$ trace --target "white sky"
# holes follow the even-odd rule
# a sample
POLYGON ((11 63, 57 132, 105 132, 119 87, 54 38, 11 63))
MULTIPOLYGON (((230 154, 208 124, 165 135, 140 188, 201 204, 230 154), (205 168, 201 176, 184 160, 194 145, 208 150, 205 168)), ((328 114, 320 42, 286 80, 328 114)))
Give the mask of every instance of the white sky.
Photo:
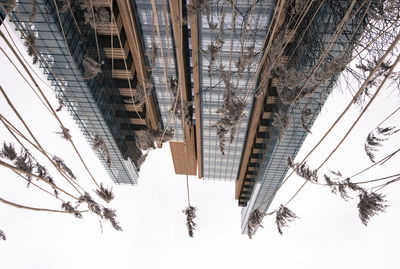
MULTIPOLYGON (((161 150, 152 151, 142 168, 138 186, 114 186, 116 198, 109 206, 118 210, 118 220, 125 231, 116 233, 108 223, 103 223, 103 234, 96 218, 87 213, 81 221, 67 214, 32 212, 0 204, 0 228, 7 234, 7 241, 0 241, 0 268, 39 268, 94 268, 98 269, 109 268, 250 268, 256 266, 262 268, 399 268, 398 257, 400 234, 397 229, 400 225, 400 186, 395 184, 384 190, 390 203, 386 213, 372 218, 368 227, 363 226, 358 218, 357 199, 346 202, 323 187, 307 185, 301 193, 289 206, 300 218, 284 230, 284 236, 278 235, 273 218, 264 218, 264 229, 259 229, 252 241, 240 233, 240 209, 234 199, 234 183, 212 182, 191 178, 190 185, 192 204, 198 208, 196 221, 197 225, 194 238, 188 238, 183 210, 187 206, 185 177, 174 174, 169 148, 166 143, 161 150)), ((76 174, 80 183, 93 190, 95 188, 67 142, 57 137, 58 126, 0 51, 0 83, 48 151, 61 156, 76 174)), ((364 140, 370 130, 399 104, 398 92, 384 92, 339 151, 326 166, 330 169, 340 170, 347 176, 370 164, 363 150, 364 140)), ((32 187, 26 189, 26 183, 4 168, 0 168, 0 197, 26 205, 60 209, 60 202, 32 187)), ((349 95, 336 90, 329 98, 319 118, 299 155, 303 156, 334 120, 348 102, 349 95)), ((103 168, 66 112, 61 112, 62 117, 96 178, 110 186, 111 182, 103 168)), ((302 179, 292 178, 276 197, 271 209, 286 201, 301 183, 302 179)), ((324 146, 311 159, 310 166, 317 166, 338 140, 338 133, 334 133, 324 146)), ((382 174, 399 173, 398 158, 394 158, 383 167, 359 179, 375 178, 382 174)), ((16 119, 0 96, 0 112, 16 123, 16 119)), ((342 133, 359 111, 355 109, 339 128, 342 133)), ((0 140, 13 141, 2 125, 0 131, 0 140)), ((55 106, 57 103, 51 90, 45 89, 55 106)), ((5 48, 4 42, 0 41, 0 47, 5 48)), ((399 135, 391 140, 399 141, 399 135)))

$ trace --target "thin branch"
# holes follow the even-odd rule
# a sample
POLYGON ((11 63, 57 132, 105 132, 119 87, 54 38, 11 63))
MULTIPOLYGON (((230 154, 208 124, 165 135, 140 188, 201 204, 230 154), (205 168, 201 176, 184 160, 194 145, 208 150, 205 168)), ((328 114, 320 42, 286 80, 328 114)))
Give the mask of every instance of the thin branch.
MULTIPOLYGON (((70 213, 65 211, 59 210, 50 209, 44 208, 39 208, 27 206, 19 204, 12 202, 11 202, 0 197, 0 202, 17 208, 29 210, 36 211, 54 212, 57 213, 70 213)), ((79 213, 84 213, 89 211, 87 210, 83 210, 85 211, 79 211, 79 213)))

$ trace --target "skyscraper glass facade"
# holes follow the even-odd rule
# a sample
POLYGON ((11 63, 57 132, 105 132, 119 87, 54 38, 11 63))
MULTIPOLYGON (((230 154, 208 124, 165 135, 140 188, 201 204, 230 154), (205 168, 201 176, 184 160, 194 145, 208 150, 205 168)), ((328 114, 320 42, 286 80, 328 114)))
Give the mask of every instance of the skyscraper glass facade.
POLYGON ((279 128, 275 129, 271 138, 265 154, 258 167, 259 171, 254 182, 254 187, 248 200, 242 210, 242 218, 241 227, 242 233, 247 233, 248 218, 256 208, 262 212, 267 212, 275 193, 287 174, 288 168, 286 162, 288 157, 294 160, 307 134, 303 124, 303 108, 308 108, 313 112, 308 124, 310 128, 313 124, 328 96, 335 84, 339 74, 345 67, 354 47, 356 41, 362 31, 364 21, 362 4, 356 5, 350 18, 342 32, 337 32, 338 26, 342 19, 344 13, 350 10, 349 3, 322 3, 315 12, 316 18, 310 23, 309 38, 308 42, 297 56, 296 69, 304 74, 311 74, 311 78, 315 80, 326 77, 313 91, 311 96, 301 99, 289 106, 282 106, 286 109, 286 114, 290 116, 290 126, 285 130, 283 138, 279 141, 279 128), (333 70, 336 75, 331 76, 325 75, 333 70))
POLYGON ((204 179, 224 181, 235 181, 237 176, 248 128, 249 117, 251 113, 256 82, 254 75, 261 61, 268 29, 274 9, 275 1, 269 0, 259 1, 253 6, 254 1, 235 1, 234 29, 232 39, 232 52, 231 54, 232 10, 232 4, 228 1, 223 5, 212 5, 210 15, 212 22, 219 26, 216 29, 211 29, 207 16, 203 15, 199 23, 200 46, 201 50, 200 59, 201 70, 200 74, 201 128, 203 173, 204 179), (216 111, 221 108, 223 102, 225 87, 218 69, 222 65, 227 73, 229 72, 229 64, 231 60, 231 81, 239 90, 237 94, 247 102, 244 110, 245 116, 240 120, 235 137, 230 144, 229 133, 226 138, 224 156, 221 152, 219 141, 215 125, 222 115, 216 111), (220 32, 219 25, 222 19, 226 22, 221 36, 224 41, 220 53, 211 68, 209 67, 212 56, 209 50, 209 45, 214 45, 220 32), (237 63, 250 47, 254 47, 255 61, 239 73, 237 63), (253 15, 248 16, 252 11, 253 15), (244 18, 249 18, 249 22, 244 18))
MULTIPOLYGON (((262 212, 266 212, 271 204, 272 200, 271 198, 284 179, 288 171, 287 162, 287 158, 289 157, 293 160, 296 156, 304 141, 307 135, 306 131, 302 125, 301 114, 302 116, 301 109, 307 103, 304 101, 300 101, 298 106, 294 107, 290 114, 292 116, 290 127, 285 131, 285 135, 279 143, 278 138, 278 130, 276 130, 261 166, 255 185, 253 193, 250 200, 245 207, 243 207, 241 214, 242 219, 241 224, 242 233, 247 233, 247 221, 250 213, 257 208, 262 212)), ((309 106, 315 112, 309 124, 312 125, 318 115, 327 96, 326 89, 330 89, 335 82, 333 81, 317 90, 313 96, 314 100, 309 106), (326 93, 321 95, 321 92, 325 92, 326 93)))
POLYGON ((155 0, 155 7, 157 11, 158 29, 155 22, 156 18, 153 14, 152 3, 147 0, 138 0, 134 2, 141 31, 143 43, 148 62, 148 66, 151 66, 150 59, 151 52, 154 46, 158 52, 158 57, 156 57, 154 66, 151 70, 152 80, 153 80, 157 103, 161 119, 162 128, 167 126, 175 131, 173 141, 183 141, 182 128, 182 124, 181 119, 177 117, 172 112, 175 100, 174 94, 171 90, 168 83, 169 78, 177 79, 177 73, 176 60, 174 52, 173 34, 170 23, 170 18, 168 10, 168 3, 164 0, 155 0), (159 30, 160 36, 157 35, 159 30))
MULTIPOLYGON (((55 1, 49 0, 37 0, 37 12, 34 18, 30 19, 32 8, 32 1, 18 1, 18 12, 14 11, 11 18, 17 25, 17 31, 21 30, 26 34, 28 33, 36 37, 35 46, 38 52, 42 55, 43 59, 39 59, 40 66, 44 71, 59 97, 64 101, 65 105, 89 142, 92 143, 94 135, 100 135, 107 145, 111 159, 111 166, 107 165, 104 157, 100 152, 96 152, 113 181, 117 183, 130 184, 136 184, 138 175, 136 168, 128 154, 128 148, 120 127, 126 125, 126 121, 122 118, 116 118, 112 110, 111 105, 105 93, 116 90, 112 80, 110 71, 103 67, 103 71, 98 77, 91 79, 84 79, 84 66, 83 62, 86 55, 91 55, 95 59, 95 42, 92 29, 87 26, 82 26, 79 32, 72 17, 67 13, 60 13, 56 11, 55 1)), ((101 57, 103 57, 103 53, 100 49, 101 57)))

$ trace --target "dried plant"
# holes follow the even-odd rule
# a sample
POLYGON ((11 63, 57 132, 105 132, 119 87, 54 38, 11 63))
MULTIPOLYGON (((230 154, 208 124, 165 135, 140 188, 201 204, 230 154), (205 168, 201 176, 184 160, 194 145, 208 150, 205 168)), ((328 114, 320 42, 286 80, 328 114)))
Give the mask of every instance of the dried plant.
POLYGON ((236 65, 238 75, 240 79, 242 78, 242 74, 241 73, 246 69, 244 68, 250 67, 253 62, 255 58, 255 50, 254 52, 255 46, 253 45, 249 46, 247 46, 245 51, 242 51, 240 56, 238 60, 236 61, 235 62, 235 67, 236 65))
POLYGON ((140 130, 135 132, 135 140, 137 147, 143 150, 155 149, 155 141, 153 135, 149 129, 144 129, 146 130, 140 130))
POLYGON ((260 74, 260 81, 259 85, 256 90, 254 94, 254 97, 258 99, 259 98, 265 95, 269 87, 270 74, 264 72, 260 74))
POLYGON ((273 40, 271 44, 271 46, 267 53, 266 57, 266 61, 265 65, 269 67, 266 72, 262 72, 262 79, 261 83, 264 87, 258 87, 257 91, 255 93, 255 97, 259 98, 257 97, 263 96, 268 88, 267 85, 267 81, 269 81, 272 77, 273 72, 275 77, 279 77, 276 73, 278 73, 278 71, 282 69, 282 64, 278 61, 278 57, 280 56, 284 43, 284 31, 281 31, 273 40))
MULTIPOLYGON (((212 31, 216 29, 218 25, 216 24, 218 23, 214 23, 213 20, 211 12, 211 7, 210 9, 208 5, 208 9, 207 6, 205 10, 207 22, 209 26, 209 29, 212 31)), ((208 1, 206 0, 203 2, 207 2, 208 1)), ((209 0, 208 0, 209 3, 211 1, 209 0)))
POLYGON ((5 241, 6 240, 6 236, 4 232, 0 229, 0 239, 4 240, 5 241))
POLYGON ((225 85, 225 91, 224 91, 222 107, 217 110, 216 113, 222 114, 222 118, 219 119, 216 123, 211 126, 217 128, 217 136, 218 136, 221 153, 224 155, 225 145, 226 140, 225 137, 226 134, 230 133, 230 143, 233 143, 241 119, 245 117, 244 109, 246 105, 245 100, 239 96, 238 92, 239 90, 231 83, 228 75, 223 71, 224 67, 220 65, 219 69, 221 73, 221 78, 225 85))
POLYGON ((226 139, 225 137, 229 130, 227 130, 224 126, 220 124, 221 125, 216 125, 217 131, 216 129, 218 140, 219 140, 219 144, 220 150, 223 155, 225 155, 225 145, 226 139))
POLYGON ((139 83, 136 89, 136 93, 134 97, 135 99, 136 105, 140 105, 146 102, 147 98, 151 95, 152 87, 153 89, 153 82, 152 84, 151 80, 145 80, 144 82, 144 86, 143 88, 143 83, 139 83))
POLYGON ((168 86, 170 90, 174 96, 176 99, 176 97, 178 93, 178 80, 175 78, 171 76, 168 76, 167 80, 168 84, 168 86))
POLYGON ((93 140, 93 149, 96 150, 100 150, 102 155, 106 159, 106 163, 108 167, 111 167, 111 157, 107 146, 105 142, 101 136, 97 134, 95 134, 93 140))
POLYGON ((153 39, 151 43, 152 45, 152 46, 150 50, 146 51, 146 55, 149 57, 150 66, 147 67, 148 71, 152 71, 156 64, 156 60, 159 56, 159 49, 157 45, 153 39))
POLYGON ((188 230, 188 235, 191 237, 193 237, 194 231, 196 227, 196 223, 194 221, 195 217, 196 219, 196 214, 197 208, 192 206, 188 206, 185 210, 181 211, 186 215, 186 221, 187 221, 186 225, 188 230))
POLYGON ((85 203, 87 204, 89 210, 93 213, 94 213, 100 217, 102 217, 102 210, 101 205, 100 205, 93 200, 89 193, 85 192, 84 195, 81 195, 78 200, 78 205, 85 203))
POLYGON ((57 99, 59 103, 59 106, 56 110, 56 112, 60 112, 64 106, 65 105, 61 97, 59 96, 57 96, 57 99))
POLYGON ((3 7, 6 12, 7 13, 11 13, 15 7, 16 5, 16 0, 5 0, 3 4, 3 7))
POLYGON ((38 174, 39 177, 46 178, 44 177, 48 176, 48 170, 43 166, 38 163, 35 166, 36 170, 35 168, 37 174, 38 174))
POLYGON ((385 211, 385 209, 387 206, 385 203, 388 201, 384 200, 384 195, 373 192, 371 192, 363 191, 359 196, 359 202, 357 206, 359 210, 359 216, 361 220, 364 225, 367 225, 371 217, 385 211))
POLYGON ((161 142, 162 143, 168 142, 169 141, 173 138, 174 134, 174 129, 170 128, 171 129, 166 129, 164 134, 163 138, 162 135, 162 133, 161 129, 159 129, 157 130, 158 134, 158 140, 157 138, 158 142, 161 139, 161 142), (162 138, 162 139, 161 138, 161 136, 162 138))
POLYGON ((400 131, 400 129, 397 128, 397 129, 393 126, 382 128, 378 126, 368 134, 364 146, 365 151, 370 160, 375 163, 375 152, 377 152, 379 146, 380 148, 383 144, 381 142, 385 141, 389 138, 388 137, 400 131))
POLYGON ((304 105, 304 106, 301 112, 301 117, 302 127, 307 131, 305 132, 311 133, 310 125, 311 119, 315 112, 311 109, 309 107, 310 101, 304 105))
POLYGON ((111 22, 111 19, 110 12, 107 8, 103 7, 95 7, 95 14, 96 22, 111 22))
MULTIPOLYGON (((4 142, 0 150, 0 157, 12 161, 16 168, 20 170, 19 172, 11 168, 9 168, 15 171, 20 175, 26 173, 26 179, 29 181, 28 186, 31 181, 33 176, 48 182, 54 190, 55 195, 59 200, 57 190, 58 188, 55 184, 53 179, 46 168, 46 167, 37 162, 35 158, 31 154, 23 145, 19 154, 18 155, 13 145, 4 142)), ((95 201, 87 191, 77 199, 77 203, 74 207, 71 202, 67 202, 61 199, 62 202, 61 207, 63 211, 72 214, 77 218, 82 218, 82 215, 78 208, 81 204, 85 203, 90 211, 95 214, 101 219, 109 221, 116 230, 120 231, 122 230, 116 219, 116 215, 115 210, 107 208, 95 201)), ((107 202, 111 201, 114 197, 114 195, 111 188, 106 188, 101 183, 96 192, 99 196, 107 202)), ((62 159, 56 156, 52 156, 53 161, 59 170, 63 171, 71 177, 76 180, 75 176, 62 159)), ((5 240, 5 235, 0 229, 0 239, 5 240)), ((48 193, 48 191, 35 184, 35 186, 48 193)), ((64 193, 73 197, 71 194, 61 189, 64 193)), ((40 209, 44 211, 48 209, 40 209)))
POLYGON ((201 50, 204 54, 208 54, 210 58, 209 59, 208 71, 209 77, 211 77, 212 71, 216 61, 221 51, 222 47, 217 45, 213 42, 210 42, 212 43, 208 45, 207 50, 201 50))
POLYGON ((86 79, 90 79, 95 77, 102 72, 101 68, 101 64, 94 60, 94 59, 87 55, 86 54, 83 60, 84 73, 83 78, 86 79))
POLYGON ((286 166, 289 168, 294 169, 295 165, 295 164, 290 156, 288 156, 286 160, 286 166))
POLYGON ((135 161, 135 165, 137 170, 140 171, 140 169, 142 165, 145 161, 148 155, 148 152, 144 154, 140 154, 142 155, 135 161))
MULTIPOLYGON (((31 154, 27 148, 22 147, 19 154, 15 159, 13 163, 19 169, 28 173, 32 173, 32 172, 36 165, 38 165, 38 164, 35 159, 31 154)), ((28 182, 27 188, 28 187, 29 187, 32 177, 31 175, 25 175, 24 177, 28 182)))
POLYGON ((59 0, 60 6, 58 9, 59 11, 59 13, 63 13, 68 10, 69 6, 69 0, 59 0))
POLYGON ((348 191, 358 192, 359 202, 357 206, 359 210, 359 216, 363 224, 367 225, 371 217, 378 214, 379 212, 383 212, 387 206, 385 203, 388 202, 384 198, 385 196, 381 194, 374 192, 369 192, 365 189, 359 186, 359 184, 351 182, 349 178, 343 179, 342 174, 339 172, 331 171, 329 172, 336 177, 334 178, 326 174, 324 176, 326 183, 331 189, 332 193, 338 194, 345 200, 351 198, 348 193, 348 191))
POLYGON ((24 46, 26 47, 28 55, 32 57, 33 61, 33 65, 35 65, 38 61, 39 58, 37 53, 36 44, 36 40, 37 38, 35 34, 31 32, 28 32, 25 36, 24 46))
POLYGON ((176 100, 176 104, 172 104, 171 111, 174 111, 174 115, 180 120, 182 120, 182 114, 183 112, 183 118, 186 124, 190 126, 192 125, 192 107, 193 105, 191 101, 184 101, 182 106, 181 96, 178 92, 178 83, 177 79, 170 76, 168 78, 168 82, 169 88, 171 91, 173 95, 176 100), (183 107, 183 111, 182 112, 182 107, 183 107))
POLYGON ((60 132, 55 132, 61 136, 61 138, 62 138, 68 141, 71 141, 72 137, 70 134, 70 130, 67 128, 61 125, 60 128, 61 126, 62 131, 60 132))
POLYGON ((194 0, 189 4, 187 6, 187 13, 190 15, 197 15, 197 13, 202 12, 203 12, 208 9, 210 9, 210 0, 194 0))
POLYGON ((192 125, 192 113, 191 113, 193 105, 191 101, 185 101, 183 105, 184 120, 187 125, 190 126, 192 125))
POLYGON ((278 94, 282 103, 286 104, 290 104, 294 102, 297 97, 298 100, 306 97, 311 97, 316 89, 315 83, 308 82, 306 87, 305 85, 308 80, 307 71, 303 70, 299 71, 294 68, 277 67, 273 70, 274 76, 278 78, 277 88, 278 94))
MULTIPOLYGON (((364 89, 362 93, 355 97, 355 103, 362 104, 365 97, 369 97, 373 89, 380 85, 384 77, 386 77, 388 73, 392 66, 390 61, 385 61, 378 67, 378 60, 375 54, 369 59, 367 58, 361 59, 355 67, 361 71, 361 73, 356 70, 357 69, 353 69, 348 73, 355 78, 357 78, 361 81, 365 81, 369 74, 376 69, 376 71, 370 79, 364 89)), ((394 74, 390 75, 393 79, 394 74)))
POLYGON ((255 209, 249 216, 248 220, 247 229, 247 234, 250 239, 252 239, 252 237, 255 233, 256 231, 259 227, 263 228, 262 223, 263 219, 267 214, 263 212, 262 213, 259 209, 255 209))
POLYGON ((79 4, 80 8, 83 12, 84 23, 89 25, 94 29, 98 28, 96 22, 110 22, 111 18, 110 13, 107 8, 103 7, 94 7, 91 2, 90 0, 79 0, 79 4))
POLYGON ((54 155, 52 158, 53 161, 55 162, 59 169, 60 169, 69 175, 71 178, 76 179, 76 177, 73 173, 65 163, 62 159, 54 155))
POLYGON ((114 229, 118 231, 122 231, 122 229, 119 224, 119 223, 116 219, 116 212, 115 210, 103 207, 103 211, 102 216, 105 220, 108 220, 112 225, 114 229))
POLYGON ((4 141, 3 143, 3 147, 0 152, 0 157, 5 158, 6 158, 12 161, 18 157, 16 156, 18 156, 16 152, 13 144, 9 143, 9 147, 4 141))
POLYGON ((318 182, 318 179, 317 170, 313 170, 309 168, 308 164, 305 162, 301 163, 303 164, 293 162, 290 157, 288 157, 286 163, 287 164, 289 168, 294 169, 297 175, 303 178, 308 181, 314 182, 318 182))
POLYGON ((335 194, 339 194, 344 200, 348 200, 350 197, 347 192, 347 186, 346 182, 337 180, 333 180, 326 174, 325 173, 324 178, 326 183, 330 188, 331 186, 331 192, 335 194))
POLYGON ((94 201, 94 200, 90 195, 89 193, 85 192, 84 195, 80 196, 78 201, 78 205, 85 203, 87 204, 88 208, 91 212, 97 214, 100 219, 104 219, 110 221, 114 229, 118 231, 122 231, 122 229, 119 225, 118 221, 116 219, 116 212, 115 210, 104 207, 94 201))
MULTIPOLYGON (((3 147, 0 152, 0 157, 5 158, 13 162, 16 167, 28 173, 33 173, 33 169, 37 175, 51 184, 53 188, 55 196, 58 197, 58 192, 55 186, 56 186, 54 181, 45 167, 39 163, 35 159, 26 148, 21 148, 20 154, 18 155, 15 150, 14 146, 10 142, 9 146, 3 141, 3 147)), ((29 174, 24 177, 28 180, 28 188, 32 178, 29 174)))
POLYGON ((290 118, 287 113, 281 109, 278 111, 279 112, 274 114, 274 118, 272 124, 272 126, 279 128, 278 135, 278 141, 281 142, 285 135, 286 130, 290 127, 290 118))
POLYGON ((32 22, 34 21, 34 19, 37 15, 38 8, 36 0, 29 0, 31 3, 32 8, 31 9, 31 13, 29 17, 29 21, 32 22))
MULTIPOLYGON (((29 173, 31 173, 32 172, 35 165, 34 162, 34 160, 29 152, 29 151, 24 148, 21 148, 21 151, 19 157, 18 155, 14 162, 14 163, 17 168, 29 173)), ((28 175, 27 176, 28 181, 30 181, 32 176, 28 175)))
POLYGON ((58 192, 56 188, 56 185, 53 179, 50 175, 48 171, 45 167, 38 163, 36 163, 34 167, 35 167, 35 172, 36 172, 38 176, 42 178, 48 182, 49 182, 53 189, 54 193, 54 194, 58 199, 58 192))
POLYGON ((216 23, 213 23, 213 21, 211 17, 211 10, 210 5, 211 1, 209 0, 193 0, 195 1, 191 1, 191 3, 187 5, 187 13, 190 15, 196 15, 200 12, 201 12, 206 15, 207 21, 210 29, 212 30, 216 29, 217 25, 216 23))
POLYGON ((244 109, 245 107, 245 101, 234 94, 234 93, 225 91, 223 103, 223 107, 217 110, 217 113, 222 113, 222 118, 217 121, 212 127, 216 127, 220 145, 221 153, 224 154, 224 150, 225 136, 230 131, 230 143, 233 143, 235 137, 237 132, 237 128, 240 124, 240 120, 245 117, 244 109))
POLYGON ((179 118, 180 118, 181 114, 181 100, 180 96, 178 92, 178 80, 175 78, 171 76, 169 76, 167 80, 169 89, 172 93, 176 102, 173 102, 176 104, 172 104, 170 111, 173 112, 174 110, 174 115, 179 118))
POLYGON ((63 202, 61 206, 61 207, 64 211, 74 215, 77 218, 82 218, 82 214, 77 210, 77 208, 72 206, 70 202, 63 202))
POLYGON ((282 205, 281 205, 277 211, 276 212, 276 223, 278 231, 281 234, 283 234, 282 229, 284 227, 288 227, 288 222, 292 222, 294 219, 298 218, 290 209, 282 205))
POLYGON ((105 201, 108 203, 115 198, 113 191, 112 193, 112 188, 108 188, 104 187, 102 183, 100 183, 100 188, 96 189, 96 194, 100 197, 105 201))
POLYGON ((137 147, 141 149, 147 151, 145 150, 155 149, 155 143, 159 142, 163 143, 167 142, 172 139, 174 133, 173 129, 167 129, 165 132, 164 137, 162 137, 163 133, 163 131, 159 126, 157 130, 148 129, 142 130, 135 132, 136 139, 135 139, 137 147))
POLYGON ((365 191, 363 188, 356 184, 350 181, 350 178, 347 178, 343 179, 343 177, 340 171, 334 171, 330 170, 331 175, 325 174, 324 173, 324 178, 327 186, 331 187, 331 192, 334 194, 339 194, 343 199, 347 201, 350 197, 348 193, 348 191, 360 192, 361 193, 365 191))
MULTIPOLYGON (((297 69, 292 67, 288 68, 281 65, 276 65, 272 71, 273 77, 278 78, 277 87, 277 92, 283 104, 291 104, 305 98, 311 98, 318 88, 325 85, 329 80, 334 79, 336 75, 340 74, 344 69, 348 63, 348 60, 344 59, 337 59, 335 60, 326 60, 319 66, 317 70, 310 68, 297 69)), ((324 88, 320 89, 324 91, 324 88)))
POLYGON ((94 10, 91 10, 95 8, 92 5, 90 0, 79 0, 79 4, 80 8, 84 13, 83 15, 84 21, 85 24, 89 24, 92 26, 94 26, 93 21, 94 23, 94 10))
POLYGON ((225 43, 224 40, 225 33, 224 29, 225 25, 224 20, 225 22, 225 12, 221 12, 219 18, 219 30, 216 39, 216 45, 221 48, 222 48, 224 43, 225 43))

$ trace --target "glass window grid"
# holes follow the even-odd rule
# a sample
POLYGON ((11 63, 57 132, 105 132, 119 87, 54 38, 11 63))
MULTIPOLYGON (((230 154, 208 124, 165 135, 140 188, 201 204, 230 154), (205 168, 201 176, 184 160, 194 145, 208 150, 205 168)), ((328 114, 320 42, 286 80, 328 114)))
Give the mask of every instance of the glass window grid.
MULTIPOLYGON (((49 63, 59 79, 68 85, 68 92, 65 91, 44 63, 40 63, 40 67, 44 69, 44 73, 48 74, 48 78, 58 94, 63 97, 66 107, 70 112, 89 143, 92 143, 91 134, 93 130, 98 130, 107 144, 109 149, 112 160, 112 168, 108 168, 104 158, 101 153, 97 151, 96 154, 102 162, 107 171, 113 180, 117 183, 136 184, 137 172, 132 170, 133 164, 131 160, 126 161, 122 156, 120 151, 115 143, 115 133, 120 131, 116 123, 110 125, 111 115, 110 113, 104 115, 99 109, 98 104, 102 110, 106 108, 104 103, 97 104, 93 98, 99 98, 99 94, 93 96, 90 92, 88 85, 96 85, 96 82, 90 81, 88 83, 83 80, 81 71, 77 67, 77 62, 72 62, 67 50, 64 40, 58 27, 58 21, 55 21, 53 17, 49 16, 45 24, 43 21, 43 10, 52 10, 47 2, 42 0, 38 0, 38 14, 35 18, 34 30, 38 35, 36 46, 45 59, 54 59, 49 63), (75 99, 79 99, 79 105, 74 104, 75 99), (89 117, 90 121, 86 119, 89 117)), ((28 23, 31 5, 29 1, 18 1, 19 15, 22 14, 22 21, 20 16, 14 16, 14 20, 22 27, 28 23)), ((71 51, 76 60, 83 60, 83 54, 79 47, 75 46, 78 42, 72 41, 73 48, 70 46, 71 51)), ((63 25, 67 38, 73 37, 70 24, 64 15, 63 25)))
MULTIPOLYGON (((249 121, 248 116, 240 121, 237 134, 232 144, 229 143, 229 133, 226 138, 225 151, 225 155, 221 154, 215 127, 212 127, 222 116, 215 112, 220 108, 224 91, 224 87, 219 78, 208 74, 209 55, 204 53, 200 54, 201 70, 201 117, 202 124, 201 129, 203 145, 202 144, 203 162, 203 175, 205 179, 232 181, 236 180, 247 131, 247 126, 249 121)), ((256 5, 254 16, 254 20, 256 31, 251 32, 249 38, 252 42, 247 45, 254 44, 256 52, 261 48, 273 9, 273 1, 263 1, 256 5)), ((238 83, 239 88, 247 89, 250 85, 251 79, 257 67, 256 64, 250 68, 243 71, 240 80, 236 72, 237 70, 233 62, 231 69, 233 73, 231 79, 234 84, 238 83)), ((203 51, 207 51, 208 45, 213 41, 215 41, 216 33, 210 30, 206 19, 203 16, 200 21, 200 45, 203 51)), ((232 56, 232 61, 237 60, 240 56, 240 32, 242 28, 238 22, 241 18, 236 18, 232 56)), ((225 42, 222 48, 220 55, 223 64, 228 68, 229 64, 230 50, 230 42, 225 42)), ((241 1, 234 7, 244 10, 250 8, 253 3, 252 1, 241 1)), ((231 31, 228 27, 231 23, 231 15, 229 11, 225 14, 225 21, 228 25, 225 31, 230 33, 231 31)), ((252 101, 248 101, 245 111, 246 115, 249 116, 251 111, 252 101)), ((240 93, 243 98, 246 94, 246 90, 242 90, 240 93)), ((228 3, 224 10, 231 10, 228 3)), ((253 89, 251 89, 250 96, 253 94, 253 89)), ((221 12, 214 12, 215 15, 221 12)))
MULTIPOLYGON (((164 70, 162 62, 160 40, 163 49, 164 63, 168 71, 168 75, 177 78, 176 67, 176 60, 174 59, 173 44, 172 39, 173 39, 171 27, 169 27, 169 40, 167 38, 163 14, 162 0, 155 0, 160 34, 160 39, 158 38, 157 30, 154 29, 155 33, 154 40, 159 50, 159 56, 156 60, 156 64, 152 71, 152 76, 154 84, 155 93, 158 104, 159 113, 161 114, 161 124, 163 128, 169 122, 171 123, 168 125, 174 129, 173 141, 183 141, 182 126, 181 120, 173 115, 171 120, 171 109, 173 106, 175 99, 172 93, 166 86, 164 70), (167 56, 168 54, 168 47, 169 45, 171 59, 168 64, 167 56)), ((152 47, 153 25, 153 15, 151 2, 146 0, 139 1, 135 1, 135 5, 138 12, 139 27, 141 28, 144 45, 144 47, 149 49, 152 47)), ((170 21, 169 15, 167 12, 167 20, 170 21)))
MULTIPOLYGON (((268 203, 264 204, 264 201, 268 201, 286 176, 288 169, 286 165, 286 160, 289 155, 294 160, 307 135, 307 133, 302 126, 301 121, 301 109, 305 104, 306 101, 302 100, 291 112, 292 117, 292 125, 285 133, 283 140, 279 143, 276 142, 277 132, 276 132, 263 162, 258 176, 257 181, 260 186, 257 192, 253 192, 247 207, 242 208, 242 232, 245 233, 246 231, 247 220, 248 214, 258 207, 263 212, 267 211, 272 201, 268 203)), ((326 99, 329 94, 321 94, 322 91, 329 93, 335 82, 336 78, 333 78, 324 85, 319 87, 314 94, 310 107, 312 110, 316 111, 311 120, 311 125, 314 123, 326 99)), ((312 66, 312 62, 306 62, 302 64, 308 64, 311 69, 312 66)), ((334 51, 330 53, 342 53, 339 51, 334 51)))

